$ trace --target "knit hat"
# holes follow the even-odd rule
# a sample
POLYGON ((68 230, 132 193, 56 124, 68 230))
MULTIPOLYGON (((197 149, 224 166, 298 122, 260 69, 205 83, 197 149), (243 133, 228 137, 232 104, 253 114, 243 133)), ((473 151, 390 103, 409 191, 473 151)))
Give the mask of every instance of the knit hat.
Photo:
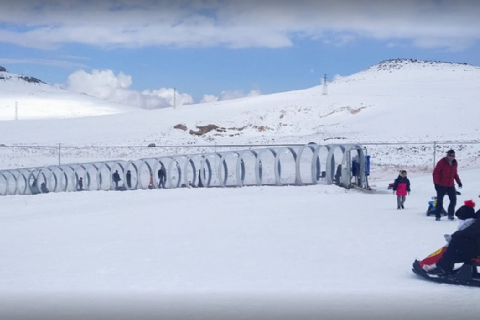
POLYGON ((449 149, 451 150, 447 151, 447 154, 455 154, 455 151, 453 149, 449 149))
POLYGON ((465 202, 464 200, 464 205, 470 207, 474 208, 475 206, 475 202, 472 201, 474 200, 466 200, 465 202))
POLYGON ((461 220, 465 220, 471 218, 476 218, 475 210, 474 209, 475 203, 471 200, 466 200, 465 203, 466 204, 462 206, 456 211, 455 216, 456 216, 461 220))

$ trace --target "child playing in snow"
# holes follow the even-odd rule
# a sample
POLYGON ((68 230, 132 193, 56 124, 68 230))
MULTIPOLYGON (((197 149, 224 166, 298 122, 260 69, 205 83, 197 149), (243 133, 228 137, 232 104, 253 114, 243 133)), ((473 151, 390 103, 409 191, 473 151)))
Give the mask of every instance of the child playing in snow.
MULTIPOLYGON (((457 231, 463 230, 467 228, 474 223, 477 216, 474 209, 475 203, 471 200, 466 200, 463 206, 456 211, 455 215, 459 220, 457 231)), ((431 255, 419 263, 425 271, 429 272, 437 268, 436 262, 438 262, 442 256, 449 244, 453 236, 445 233, 444 237, 447 243, 439 252, 431 255)))
POLYGON ((407 192, 409 196, 410 194, 410 182, 408 178, 407 177, 407 171, 403 170, 401 170, 399 175, 398 178, 394 181, 393 192, 394 196, 396 193, 397 197, 397 209, 404 209, 404 205, 406 198, 407 192))

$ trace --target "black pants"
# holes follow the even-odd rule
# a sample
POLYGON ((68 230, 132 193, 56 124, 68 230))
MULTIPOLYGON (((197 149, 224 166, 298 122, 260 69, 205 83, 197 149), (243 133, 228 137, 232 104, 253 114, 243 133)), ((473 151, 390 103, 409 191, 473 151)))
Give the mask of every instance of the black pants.
POLYGON ((447 194, 449 198, 448 216, 450 217, 454 217, 456 202, 457 199, 456 194, 456 190, 454 186, 450 187, 448 187, 436 186, 437 198, 436 209, 435 213, 437 218, 441 218, 441 212, 444 210, 443 203, 444 196, 447 194))
POLYGON ((453 270, 455 263, 469 262, 472 258, 476 258, 479 253, 478 247, 478 243, 476 239, 471 239, 460 237, 454 237, 450 242, 448 247, 441 258, 437 263, 437 266, 440 266, 444 271, 449 272, 453 270))
POLYGON ((165 188, 165 178, 166 177, 163 176, 159 177, 159 183, 158 187, 161 188, 165 188))

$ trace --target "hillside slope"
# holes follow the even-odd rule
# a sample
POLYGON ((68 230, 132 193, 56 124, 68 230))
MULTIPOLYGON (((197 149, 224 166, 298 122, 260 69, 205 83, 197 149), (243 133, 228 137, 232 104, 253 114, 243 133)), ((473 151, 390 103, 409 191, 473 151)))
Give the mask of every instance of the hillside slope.
POLYGON ((0 71, 0 121, 13 120, 17 117, 20 120, 45 119, 58 119, 78 117, 107 115, 128 112, 139 111, 138 108, 131 107, 103 100, 84 94, 80 94, 72 92, 53 86, 47 84, 37 78, 14 74, 4 71, 0 71), (17 106, 17 114, 14 106, 17 106))
MULTIPOLYGON (((355 74, 338 79, 328 84, 328 95, 322 95, 322 85, 307 89, 196 105, 186 105, 170 108, 97 117, 50 120, 5 121, 0 128, 1 143, 9 145, 55 145, 59 143, 78 146, 98 145, 109 146, 145 146, 150 142, 158 145, 237 144, 302 143, 313 141, 320 143, 343 142, 356 142, 366 144, 370 142, 408 142, 425 143, 433 141, 466 141, 475 140, 479 137, 477 104, 480 99, 480 67, 456 63, 396 59, 382 62, 355 74)), ((422 154, 423 159, 411 163, 431 163, 433 144, 406 148, 402 145, 369 149, 378 162, 388 164, 408 161, 413 153, 422 154)), ((134 150, 123 150, 97 156, 103 158, 139 158, 146 155, 134 150)), ((476 145, 460 146, 453 146, 466 151, 458 157, 477 160, 480 150, 476 145)), ((179 151, 162 147, 156 154, 174 153, 179 151)), ((451 147, 446 145, 437 150, 440 156, 445 148, 451 147)), ((198 152, 194 148, 186 152, 198 152)))

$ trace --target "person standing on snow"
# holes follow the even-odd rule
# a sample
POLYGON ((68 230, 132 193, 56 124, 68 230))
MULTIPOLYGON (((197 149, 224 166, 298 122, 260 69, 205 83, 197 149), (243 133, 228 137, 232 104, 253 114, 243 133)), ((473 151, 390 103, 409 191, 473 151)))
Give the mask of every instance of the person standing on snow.
POLYGON ((118 189, 118 184, 121 179, 119 174, 117 169, 113 175, 113 180, 115 184, 115 189, 118 189))
POLYGON ((462 188, 462 183, 457 172, 458 167, 458 163, 455 158, 455 150, 448 150, 446 157, 439 160, 433 172, 433 180, 437 196, 437 201, 435 213, 436 215, 436 221, 440 221, 441 217, 441 212, 444 210, 443 205, 443 199, 445 195, 448 195, 450 203, 448 209, 448 220, 454 220, 454 215, 457 198, 455 189, 454 180, 456 181, 460 189, 462 188))
POLYGON ((411 190, 410 187, 410 182, 408 178, 407 177, 407 171, 403 170, 400 173, 400 174, 396 180, 394 181, 393 192, 394 196, 396 193, 397 197, 397 210, 404 209, 404 204, 406 200, 406 194, 410 195, 411 190))
POLYGON ((83 179, 84 178, 80 177, 78 183, 77 190, 79 191, 83 191, 83 179))
POLYGON ((126 176, 127 187, 130 189, 131 187, 131 172, 132 171, 128 170, 126 176))
POLYGON ((158 184, 158 188, 165 188, 166 176, 166 169, 163 164, 161 164, 161 168, 159 169, 157 174, 158 174, 159 183, 158 184))

